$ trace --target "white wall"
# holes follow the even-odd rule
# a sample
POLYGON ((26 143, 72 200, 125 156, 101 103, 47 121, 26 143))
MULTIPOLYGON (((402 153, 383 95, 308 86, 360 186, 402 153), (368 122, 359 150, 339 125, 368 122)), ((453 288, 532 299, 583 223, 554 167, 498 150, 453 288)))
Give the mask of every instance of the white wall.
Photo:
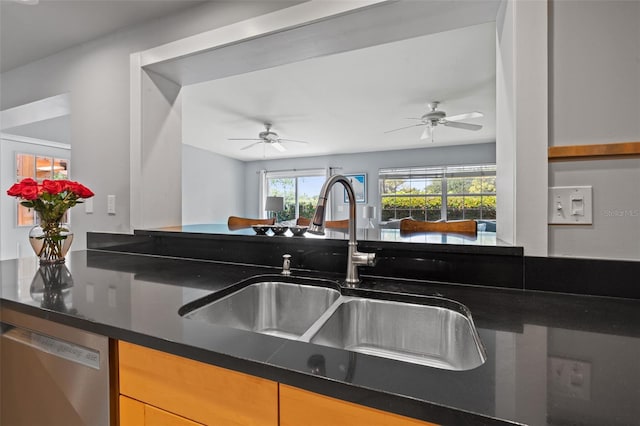
MULTIPOLYGON (((550 28, 550 146, 640 141, 640 1, 603 1, 577 2, 551 1, 550 28)), ((633 159, 550 163, 549 172, 551 186, 593 185, 593 225, 579 226, 549 226, 549 254, 555 256, 585 257, 640 260, 640 159, 633 159)))
MULTIPOLYGON (((275 160, 266 160, 247 162, 245 169, 246 194, 245 203, 247 214, 251 215, 260 214, 259 197, 259 170, 282 170, 320 168, 335 168, 335 173, 341 174, 366 173, 368 181, 367 190, 367 204, 379 206, 378 172, 380 168, 393 167, 427 166, 495 163, 495 143, 486 143, 454 146, 363 153, 275 160)), ((338 208, 344 204, 342 193, 342 186, 337 186, 337 190, 332 195, 332 203, 334 212, 333 219, 341 219, 348 217, 348 209, 343 209, 341 213, 338 208)), ((361 205, 359 205, 358 218, 362 218, 361 205)), ((379 219, 379 213, 377 212, 376 223, 379 219)))
POLYGON ((2 90, 0 105, 1 110, 62 93, 71 93, 72 126, 71 135, 72 145, 71 160, 75 179, 90 187, 96 194, 94 201, 94 215, 78 214, 74 216, 74 229, 76 236, 72 250, 85 248, 86 231, 130 232, 129 125, 129 54, 289 6, 290 2, 254 1, 230 2, 209 2, 176 15, 151 22, 145 25, 120 31, 15 69, 0 74, 0 86, 2 90), (116 195, 117 215, 107 215, 107 194, 116 195))
POLYGON ((504 1, 497 16, 496 97, 498 122, 496 140, 497 162, 497 184, 498 198, 497 215, 501 224, 496 235, 499 239, 525 248, 525 255, 547 256, 546 208, 547 202, 547 111, 548 104, 547 91, 547 3, 543 1, 504 1))
POLYGON ((503 1, 497 15, 496 26, 496 138, 496 161, 499 165, 496 175, 496 187, 500 195, 496 212, 501 225, 497 230, 497 239, 513 244, 515 241, 515 204, 516 200, 515 191, 515 125, 513 113, 514 103, 514 81, 515 77, 514 66, 514 36, 512 2, 503 1))
MULTIPOLYGON (((0 195, 0 228, 1 232, 0 241, 0 260, 29 256, 34 254, 28 240, 28 233, 32 226, 17 226, 17 202, 15 198, 6 196, 6 191, 15 181, 15 174, 16 166, 15 157, 16 153, 28 153, 53 156, 57 158, 70 158, 70 150, 28 143, 2 138, 0 142, 0 187, 2 191, 0 195)), ((76 233, 75 224, 76 218, 81 215, 81 207, 70 210, 71 228, 74 232, 74 239, 76 233)), ((73 179, 73 162, 71 162, 71 176, 73 179)))
MULTIPOLYGON (((157 74, 144 72, 141 75, 141 90, 144 95, 145 105, 141 112, 143 126, 141 150, 135 151, 132 143, 130 152, 132 160, 130 167, 131 176, 139 172, 142 178, 139 187, 131 186, 130 207, 139 206, 137 210, 143 214, 145 219, 144 223, 147 228, 181 225, 181 190, 182 150, 181 146, 182 124, 182 105, 181 86, 157 74)), ((132 217, 133 227, 141 228, 138 217, 132 217)), ((129 215, 134 216, 132 207, 129 215)))
POLYGON ((245 172, 245 167, 243 162, 184 144, 182 148, 182 225, 209 223, 226 223, 229 215, 252 216, 245 213, 245 172))

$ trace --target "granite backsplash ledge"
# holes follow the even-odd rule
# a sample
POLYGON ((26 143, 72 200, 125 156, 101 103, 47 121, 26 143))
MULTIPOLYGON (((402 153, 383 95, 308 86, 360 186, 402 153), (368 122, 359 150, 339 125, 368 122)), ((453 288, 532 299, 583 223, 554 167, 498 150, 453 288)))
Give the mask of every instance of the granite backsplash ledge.
MULTIPOLYGON (((362 252, 376 252, 377 262, 375 267, 360 267, 362 276, 397 278, 476 286, 557 292, 575 294, 640 299, 640 262, 611 260, 541 257, 524 256, 522 247, 474 246, 374 241, 360 241, 359 248, 362 252)), ((88 249, 240 263, 281 268, 283 253, 292 254, 291 265, 296 269, 342 274, 346 271, 347 241, 341 240, 185 233, 154 231, 137 231, 133 234, 87 233, 88 249)))
MULTIPOLYGON (((217 261, 277 267, 281 267, 283 262, 282 254, 291 254, 291 268, 340 274, 345 273, 347 265, 347 240, 294 238, 281 238, 266 236, 239 236, 208 234, 166 233, 154 231, 137 231, 134 235, 95 233, 87 233, 88 249, 217 261)), ((360 267, 361 275, 394 278, 415 279, 460 284, 523 289, 523 262, 522 249, 517 247, 490 247, 418 244, 375 241, 363 241, 358 244, 361 251, 376 253, 377 264, 372 267, 360 267)))

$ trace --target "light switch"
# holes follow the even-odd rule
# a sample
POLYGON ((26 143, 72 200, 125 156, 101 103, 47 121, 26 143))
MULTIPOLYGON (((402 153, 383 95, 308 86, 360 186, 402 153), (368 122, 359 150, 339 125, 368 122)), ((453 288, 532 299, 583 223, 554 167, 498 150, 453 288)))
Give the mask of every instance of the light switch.
POLYGON ((90 214, 94 213, 93 212, 93 199, 91 198, 84 200, 85 208, 85 213, 90 214))
POLYGON ((580 193, 570 193, 571 211, 571 216, 584 216, 584 196, 580 193))
POLYGON ((549 356, 548 359, 548 388, 552 394, 564 397, 568 397, 587 401, 591 399, 591 363, 583 361, 549 356))
POLYGON ((107 213, 111 215, 115 215, 116 213, 116 196, 114 195, 108 195, 107 204, 107 213))
POLYGON ((578 186, 570 187, 549 187, 548 214, 548 224, 592 224, 592 186, 578 186))

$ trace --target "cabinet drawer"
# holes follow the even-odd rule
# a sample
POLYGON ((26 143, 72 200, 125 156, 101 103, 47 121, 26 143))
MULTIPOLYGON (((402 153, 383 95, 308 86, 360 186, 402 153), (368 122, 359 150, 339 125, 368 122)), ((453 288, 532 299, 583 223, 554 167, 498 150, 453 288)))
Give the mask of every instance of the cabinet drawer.
POLYGON ((335 426, 351 426, 356 425, 379 426, 436 426, 435 424, 414 419, 339 400, 281 384, 280 389, 280 426, 324 426, 328 425, 335 426))
POLYGON ((121 395, 119 400, 120 406, 120 426, 203 426, 199 424, 184 418, 154 407, 121 395))
POLYGON ((232 371, 124 342, 119 342, 119 379, 120 393, 153 406, 204 424, 277 426, 278 422, 278 386, 275 382, 232 371))

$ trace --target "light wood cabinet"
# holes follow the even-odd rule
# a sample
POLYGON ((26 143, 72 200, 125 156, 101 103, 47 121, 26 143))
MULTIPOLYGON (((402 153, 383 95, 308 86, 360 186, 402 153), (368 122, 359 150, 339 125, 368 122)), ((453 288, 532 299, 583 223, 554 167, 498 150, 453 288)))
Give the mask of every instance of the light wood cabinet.
POLYGON ((206 425, 278 426, 278 383, 184 358, 124 342, 119 342, 119 380, 120 394, 161 409, 206 425))
POLYGON ((157 408, 133 399, 120 395, 119 399, 120 411, 120 426, 204 426, 200 423, 197 423, 187 419, 157 408))
POLYGON ((282 384, 124 342, 118 342, 119 372, 119 398, 120 426, 196 426, 200 425, 251 426, 351 426, 356 425, 379 426, 437 426, 430 423, 343 401, 282 384))
POLYGON ((280 426, 324 426, 328 425, 335 426, 351 426, 356 425, 379 426, 436 426, 435 424, 414 419, 382 411, 321 395, 286 385, 280 384, 280 426))

